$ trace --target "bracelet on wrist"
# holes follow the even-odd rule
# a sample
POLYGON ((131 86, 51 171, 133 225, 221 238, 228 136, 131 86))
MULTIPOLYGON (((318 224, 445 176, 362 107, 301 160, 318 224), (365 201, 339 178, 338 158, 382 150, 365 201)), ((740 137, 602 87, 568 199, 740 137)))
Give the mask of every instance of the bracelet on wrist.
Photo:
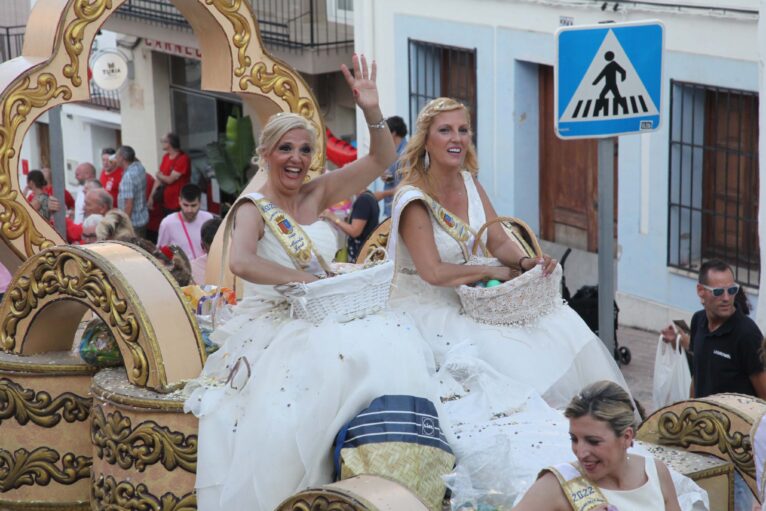
POLYGON ((372 129, 387 129, 388 127, 387 123, 384 117, 381 120, 376 123, 368 123, 368 127, 372 129))

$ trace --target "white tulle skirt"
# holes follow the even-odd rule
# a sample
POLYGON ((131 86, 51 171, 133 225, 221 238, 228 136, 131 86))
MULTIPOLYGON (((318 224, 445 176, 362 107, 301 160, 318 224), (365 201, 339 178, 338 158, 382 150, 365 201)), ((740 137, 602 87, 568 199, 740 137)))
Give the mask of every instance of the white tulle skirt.
POLYGON ((477 322, 462 313, 458 296, 453 289, 431 286, 415 275, 399 273, 391 303, 395 310, 406 311, 415 319, 418 329, 433 351, 438 366, 442 365, 447 353, 458 345, 469 345, 476 357, 488 364, 504 376, 531 386, 554 408, 563 408, 580 389, 589 384, 601 380, 613 381, 628 389, 624 378, 613 358, 600 340, 571 308, 563 304, 531 324, 520 326, 490 325, 477 322))
POLYGON ((332 443, 339 429, 377 397, 387 394, 404 394, 427 398, 439 406, 433 379, 434 367, 430 351, 404 313, 385 313, 342 324, 329 320, 315 326, 301 320, 290 319, 286 308, 251 300, 238 306, 236 315, 214 333, 214 339, 223 346, 208 359, 201 377, 187 387, 191 392, 184 407, 200 419, 197 485, 198 506, 201 511, 243 509, 254 511, 271 511, 284 499, 303 488, 332 482, 332 443), (231 369, 241 360, 234 374, 231 369))

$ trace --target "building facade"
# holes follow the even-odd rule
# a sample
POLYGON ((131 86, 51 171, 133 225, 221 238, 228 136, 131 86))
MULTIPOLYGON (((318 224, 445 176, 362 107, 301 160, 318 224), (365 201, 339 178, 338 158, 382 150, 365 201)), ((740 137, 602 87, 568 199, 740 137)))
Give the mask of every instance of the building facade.
POLYGON ((561 26, 658 19, 665 24, 665 58, 660 129, 652 133, 619 137, 615 145, 616 193, 617 287, 622 323, 656 330, 673 317, 684 317, 700 305, 695 293, 696 273, 703 260, 721 256, 735 267, 737 280, 745 285, 752 302, 756 303, 760 281, 760 252, 758 243, 759 145, 758 113, 759 105, 758 0, 719 1, 689 0, 680 2, 561 0, 421 0, 356 1, 356 50, 376 56, 379 66, 379 84, 386 113, 397 113, 413 124, 420 108, 430 97, 455 96, 471 107, 481 170, 479 176, 499 213, 518 216, 530 222, 553 255, 561 255, 565 247, 574 247, 581 260, 565 269, 571 287, 596 283, 595 255, 598 245, 597 216, 597 161, 596 140, 562 141, 555 137, 553 116, 555 32, 561 26))

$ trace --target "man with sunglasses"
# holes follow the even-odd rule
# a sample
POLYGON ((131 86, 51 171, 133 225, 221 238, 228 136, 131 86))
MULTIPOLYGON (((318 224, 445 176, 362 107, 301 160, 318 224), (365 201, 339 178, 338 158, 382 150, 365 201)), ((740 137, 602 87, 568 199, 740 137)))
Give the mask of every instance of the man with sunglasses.
MULTIPOLYGON (((736 297, 740 290, 730 266, 723 261, 715 259, 705 262, 700 268, 697 291, 704 309, 695 313, 692 319, 689 333, 680 333, 682 346, 693 355, 693 379, 691 395, 697 398, 719 393, 732 392, 766 398, 766 373, 759 353, 763 340, 763 336, 756 324, 737 303, 736 297)), ((661 331, 665 342, 675 342, 676 332, 672 325, 661 331)))

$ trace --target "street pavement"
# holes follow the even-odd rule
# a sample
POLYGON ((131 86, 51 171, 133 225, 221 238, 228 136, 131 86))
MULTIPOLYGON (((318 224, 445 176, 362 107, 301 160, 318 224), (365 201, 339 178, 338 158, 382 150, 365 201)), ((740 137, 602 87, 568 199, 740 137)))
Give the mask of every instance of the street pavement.
POLYGON ((632 357, 630 364, 621 366, 622 372, 635 399, 639 401, 648 414, 653 411, 652 398, 652 384, 655 356, 659 333, 620 326, 616 332, 617 340, 620 346, 624 346, 630 349, 632 357))

